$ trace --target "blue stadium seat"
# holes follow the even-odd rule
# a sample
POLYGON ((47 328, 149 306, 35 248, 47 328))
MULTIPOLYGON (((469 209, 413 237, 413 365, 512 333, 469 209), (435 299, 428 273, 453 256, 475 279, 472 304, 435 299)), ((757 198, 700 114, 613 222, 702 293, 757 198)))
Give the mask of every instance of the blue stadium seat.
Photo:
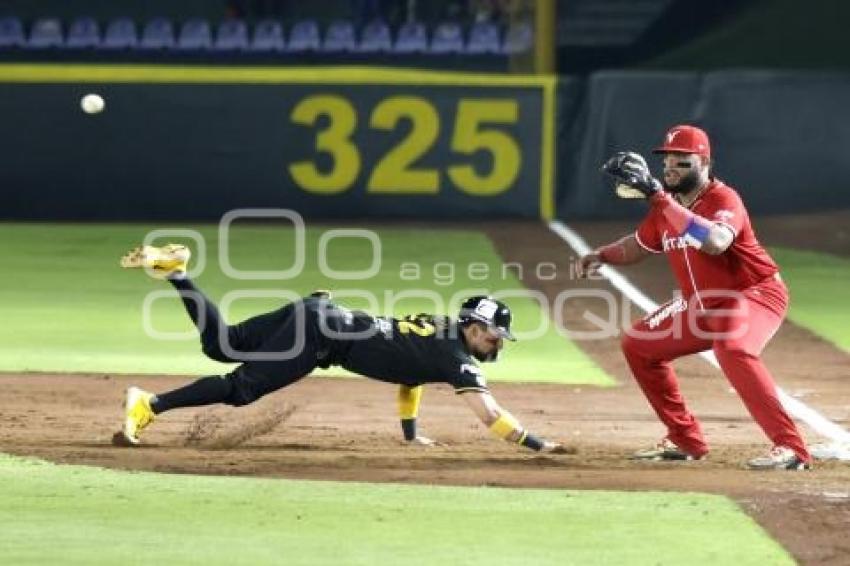
POLYGON ((246 23, 242 20, 231 19, 220 22, 218 27, 214 45, 214 49, 221 51, 244 50, 248 48, 248 31, 246 23))
POLYGON ((176 47, 180 50, 207 50, 211 48, 213 44, 211 27, 208 21, 204 19, 194 18, 185 21, 181 27, 177 40, 176 47))
POLYGON ((502 50, 504 53, 513 55, 526 52, 532 49, 534 42, 533 31, 530 23, 526 22, 521 22, 511 26, 506 33, 502 50))
POLYGON ((138 37, 135 23, 130 18, 119 18, 108 22, 103 39, 99 46, 101 49, 114 50, 135 48, 138 43, 138 37))
POLYGON ((330 53, 341 52, 350 52, 355 50, 356 46, 356 40, 354 26, 352 22, 344 20, 335 20, 328 25, 322 47, 322 51, 330 53))
POLYGON ((96 20, 90 17, 79 17, 70 24, 65 44, 67 48, 77 49, 94 48, 99 46, 101 41, 100 34, 100 28, 96 20))
POLYGON ((499 28, 495 23, 485 22, 480 22, 475 24, 471 28, 466 50, 468 54, 500 53, 502 50, 502 45, 499 28))
POLYGON ((17 17, 5 17, 0 19, 0 48, 6 48, 23 47, 26 43, 23 24, 17 17))
POLYGON ((142 49, 150 50, 167 49, 173 48, 175 44, 174 30, 172 22, 168 19, 164 18, 156 18, 147 22, 143 29, 141 38, 138 47, 142 49))
POLYGON ((262 52, 271 51, 282 51, 285 47, 285 40, 282 26, 278 21, 272 20, 262 20, 255 25, 253 38, 249 46, 249 50, 262 52))
POLYGON ((32 49, 43 49, 60 47, 64 44, 64 40, 62 30, 62 25, 59 19, 53 18, 43 18, 35 21, 32 27, 29 40, 25 46, 32 49))
POLYGON ((435 54, 460 53, 465 49, 463 34, 460 24, 456 22, 443 22, 438 25, 435 30, 432 39, 429 51, 435 54))
POLYGON ((361 40, 358 47, 358 51, 365 53, 386 52, 392 50, 392 39, 389 26, 383 20, 374 20, 368 24, 362 29, 361 40))
POLYGON ((303 20, 295 23, 290 31, 287 49, 294 52, 308 51, 312 50, 315 51, 320 48, 320 37, 318 23, 314 20, 303 20))
POLYGON ((410 22, 405 24, 399 29, 393 51, 397 53, 422 53, 428 50, 428 38, 425 26, 419 22, 410 22))

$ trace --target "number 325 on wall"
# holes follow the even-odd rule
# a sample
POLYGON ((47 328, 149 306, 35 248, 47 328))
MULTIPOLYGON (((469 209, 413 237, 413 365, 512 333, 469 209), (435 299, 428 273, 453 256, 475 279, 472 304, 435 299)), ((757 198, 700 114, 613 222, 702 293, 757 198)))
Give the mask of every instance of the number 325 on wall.
MULTIPOLYGON (((445 171, 452 184, 461 191, 475 196, 493 196, 508 190, 515 182, 521 167, 522 155, 516 140, 498 126, 515 125, 518 120, 518 103, 511 99, 460 99, 458 103, 450 146, 451 152, 460 156, 469 156, 482 151, 490 153, 490 169, 484 172, 468 162, 448 165, 445 171)), ((437 140, 441 123, 439 114, 430 102, 421 97, 399 96, 382 99, 370 114, 369 127, 374 130, 392 131, 405 119, 410 121, 412 126, 408 135, 378 160, 369 175, 366 187, 369 193, 400 194, 435 194, 440 190, 441 178, 440 169, 417 167, 415 163, 428 152, 437 140)), ((317 95, 305 98, 293 108, 290 118, 295 123, 313 128, 322 116, 328 117, 327 126, 316 132, 315 149, 331 157, 332 165, 328 170, 320 170, 314 161, 301 161, 290 164, 289 171, 296 184, 306 191, 319 194, 337 194, 350 189, 357 179, 363 166, 360 152, 351 139, 357 125, 357 111, 347 99, 334 95, 317 95)))

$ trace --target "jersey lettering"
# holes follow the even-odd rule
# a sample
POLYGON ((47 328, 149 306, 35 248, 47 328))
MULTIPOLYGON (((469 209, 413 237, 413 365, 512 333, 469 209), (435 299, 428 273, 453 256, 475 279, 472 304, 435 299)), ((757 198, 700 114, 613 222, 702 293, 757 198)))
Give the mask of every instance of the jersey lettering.
POLYGON ((669 236, 667 231, 665 230, 662 236, 662 247, 665 253, 666 252, 679 249, 683 249, 692 245, 685 236, 681 236, 673 237, 669 236))
POLYGON ((421 316, 415 317, 410 316, 398 321, 398 325, 399 331, 403 334, 413 333, 419 336, 426 337, 435 334, 436 328, 434 324, 426 318, 421 316))
POLYGON ((679 298, 655 313, 648 318, 647 323, 649 329, 654 329, 665 320, 675 314, 685 311, 687 308, 687 303, 684 299, 679 298))

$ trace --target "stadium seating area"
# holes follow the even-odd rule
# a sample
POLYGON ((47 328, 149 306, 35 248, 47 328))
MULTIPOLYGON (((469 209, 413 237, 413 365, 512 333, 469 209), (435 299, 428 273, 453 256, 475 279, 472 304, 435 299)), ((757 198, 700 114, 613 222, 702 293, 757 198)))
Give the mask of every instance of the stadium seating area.
POLYGON ((0 17, 0 52, 23 51, 30 53, 65 51, 75 53, 87 51, 104 53, 131 52, 138 54, 202 53, 211 54, 274 54, 305 53, 341 54, 350 53, 369 54, 494 55, 501 56, 526 52, 533 47, 533 29, 530 23, 518 23, 503 30, 496 24, 487 22, 477 23, 466 29, 456 22, 441 22, 428 29, 424 23, 408 22, 394 31, 383 21, 374 21, 357 30, 351 21, 336 19, 323 28, 316 20, 301 20, 286 26, 278 20, 262 20, 252 24, 241 20, 226 20, 216 23, 196 18, 178 22, 163 18, 155 18, 141 23, 124 17, 102 23, 86 15, 65 23, 55 18, 40 18, 28 26, 18 17, 0 17))

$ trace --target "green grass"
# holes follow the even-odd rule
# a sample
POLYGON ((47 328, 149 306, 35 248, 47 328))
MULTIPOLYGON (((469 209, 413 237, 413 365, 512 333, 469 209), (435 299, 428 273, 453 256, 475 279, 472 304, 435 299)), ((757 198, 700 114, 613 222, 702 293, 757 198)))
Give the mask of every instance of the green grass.
POLYGON ((58 465, 0 455, 0 564, 220 564, 355 565, 394 564, 417 565, 450 564, 548 565, 655 564, 794 564, 790 557, 729 499, 714 495, 413 486, 212 477, 118 472, 89 467, 58 465))
POLYGON ((780 266, 782 275, 790 289, 791 295, 791 304, 788 317, 795 323, 808 329, 846 351, 850 352, 850 309, 847 296, 847 283, 850 279, 850 260, 828 254, 782 248, 771 248, 771 253, 780 266))
MULTIPOLYGON (((175 293, 153 304, 151 325, 160 332, 188 333, 184 340, 153 340, 143 330, 142 306, 147 293, 171 290, 166 282, 152 280, 139 271, 120 270, 117 259, 156 225, 61 225, 0 223, 0 260, 5 270, 0 285, 0 305, 4 320, 1 332, 0 370, 84 371, 127 373, 202 374, 223 373, 228 367, 202 357, 194 330, 175 293)), ((321 229, 309 229, 306 240, 306 262, 303 272, 293 280, 245 281, 228 278, 220 270, 215 226, 193 226, 207 241, 206 269, 195 281, 217 302, 231 290, 288 290, 302 296, 317 288, 332 288, 343 305, 374 311, 377 307, 346 295, 346 289, 371 291, 380 299, 377 312, 387 314, 386 293, 424 289, 437 293, 441 305, 418 297, 399 300, 391 310, 396 314, 443 311, 452 295, 488 291, 519 290, 523 288, 511 270, 504 274, 501 261, 487 238, 477 231, 381 229, 382 265, 377 276, 361 281, 331 280, 320 272, 316 257, 321 229), (418 273, 402 264, 418 261, 421 267, 418 273), (449 281, 449 266, 455 266, 453 281, 449 281), (485 270, 487 279, 477 280, 485 270)), ((499 363, 484 366, 488 379, 574 383, 610 384, 614 381, 573 344, 550 328, 540 338, 508 344, 499 363)), ((232 232, 230 257, 235 269, 284 270, 293 264, 293 230, 243 225, 232 232)), ((348 238, 331 241, 328 264, 335 270, 366 270, 371 264, 371 247, 367 240, 348 238)), ((532 330, 547 316, 532 299, 506 299, 512 307, 518 331, 532 330)), ((228 317, 232 323, 281 305, 281 299, 243 299, 234 303, 228 317)))

